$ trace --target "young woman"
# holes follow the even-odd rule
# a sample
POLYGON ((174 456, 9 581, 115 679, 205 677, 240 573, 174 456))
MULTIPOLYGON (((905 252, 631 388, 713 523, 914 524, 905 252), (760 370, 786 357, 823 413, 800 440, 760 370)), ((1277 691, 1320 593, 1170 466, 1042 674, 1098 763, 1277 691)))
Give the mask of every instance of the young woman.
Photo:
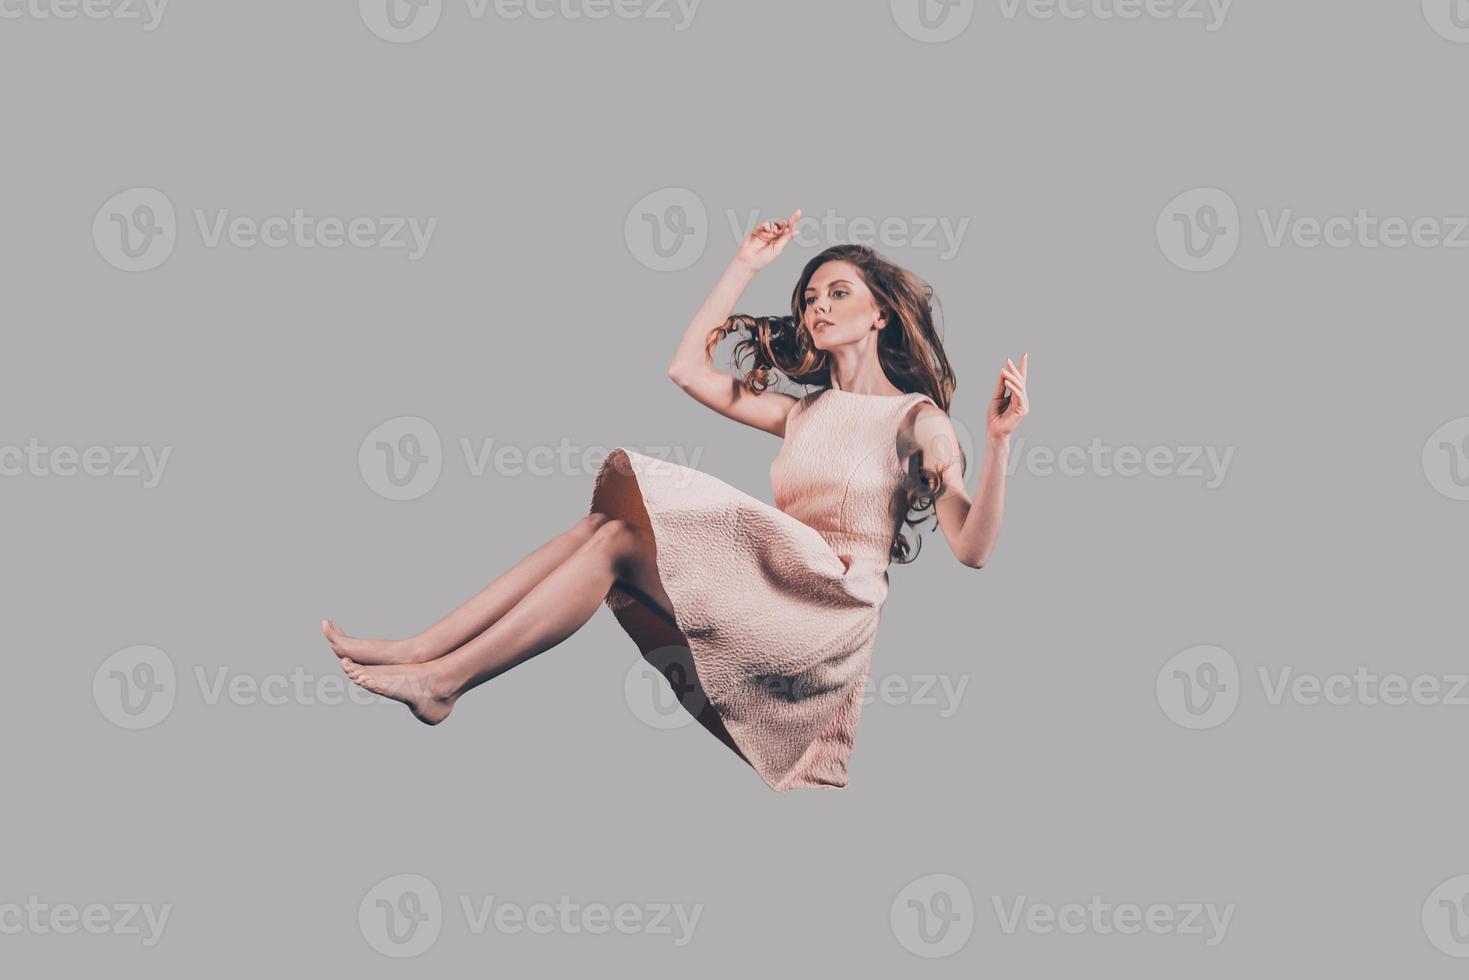
POLYGON ((322 628, 350 678, 368 690, 401 701, 424 723, 441 723, 464 693, 575 634, 604 601, 646 658, 658 665, 692 714, 739 755, 775 790, 844 786, 892 560, 911 561, 902 525, 916 526, 930 506, 953 555, 968 568, 986 565, 1000 529, 1010 435, 1027 412, 1027 354, 1002 368, 989 405, 982 477, 973 502, 963 486, 966 465, 948 410, 955 381, 933 323, 930 286, 861 245, 829 247, 806 265, 794 290, 790 317, 730 315, 752 277, 778 256, 795 232, 799 209, 786 221, 767 221, 751 232, 688 327, 667 372, 682 390, 717 413, 784 438, 771 467, 774 507, 700 471, 617 447, 595 476, 588 516, 532 553, 459 608, 410 640, 355 639, 326 619, 322 628), (753 356, 752 368, 739 378, 712 367, 711 352, 729 332, 747 330, 735 351, 753 356), (770 390, 775 372, 817 389, 800 398, 770 390))

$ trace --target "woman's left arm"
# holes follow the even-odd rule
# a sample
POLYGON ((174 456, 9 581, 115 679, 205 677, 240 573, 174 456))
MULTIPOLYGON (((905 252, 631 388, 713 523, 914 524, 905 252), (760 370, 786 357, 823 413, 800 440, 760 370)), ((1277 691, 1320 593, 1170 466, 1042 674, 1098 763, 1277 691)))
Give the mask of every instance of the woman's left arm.
POLYGON ((926 461, 941 460, 939 468, 943 481, 943 489, 935 505, 937 517, 952 552, 964 565, 978 569, 986 564, 997 540, 1003 517, 1005 481, 1008 469, 1011 434, 1028 411, 1028 398, 1025 386, 1029 354, 1023 354, 1018 366, 1008 359, 1000 374, 988 411, 981 479, 974 500, 965 492, 952 422, 945 416, 941 425, 918 423, 917 437, 926 461))

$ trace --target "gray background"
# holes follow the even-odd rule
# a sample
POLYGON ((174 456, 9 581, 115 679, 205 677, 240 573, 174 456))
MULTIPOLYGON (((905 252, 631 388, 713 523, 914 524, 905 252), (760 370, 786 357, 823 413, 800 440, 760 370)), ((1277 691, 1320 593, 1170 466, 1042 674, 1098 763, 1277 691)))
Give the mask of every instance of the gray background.
MULTIPOLYGON (((401 45, 374 37, 353 5, 273 2, 170 7, 157 31, 114 20, 1 20, 5 348, 0 444, 172 446, 164 480, 25 474, 0 478, 8 676, 0 694, 7 764, 0 902, 173 903, 159 944, 124 935, 0 935, 0 964, 192 976, 205 969, 481 975, 485 969, 594 969, 629 960, 641 976, 1000 971, 1039 975, 1111 964, 1138 976, 1462 974, 1419 920, 1430 891, 1469 868, 1464 832, 1463 707, 1268 704, 1255 669, 1448 675, 1466 669, 1462 604, 1466 504, 1436 490, 1420 459, 1430 432, 1465 414, 1464 250, 1268 247, 1255 211, 1415 216, 1469 213, 1461 103, 1469 50, 1434 33, 1418 3, 1237 2, 1221 30, 1175 19, 1007 19, 992 0, 954 40, 930 44, 903 33, 886 3, 705 1, 683 32, 664 19, 477 19, 451 0, 429 37, 401 45), (1032 411, 1015 436, 1029 445, 1234 446, 1227 479, 1013 472, 999 544, 983 571, 960 566, 933 530, 916 565, 894 567, 873 676, 967 678, 958 711, 878 699, 866 707, 847 789, 775 793, 696 724, 663 732, 641 722, 622 692, 637 651, 604 609, 570 641, 467 695, 444 726, 424 728, 395 706, 205 703, 194 670, 252 677, 338 671, 317 625, 327 615, 358 635, 404 636, 430 623, 587 511, 592 472, 471 476, 458 439, 530 446, 677 446, 703 469, 767 501, 776 439, 702 409, 663 375, 682 330, 738 244, 726 214, 781 217, 969 218, 958 254, 912 245, 877 248, 935 285, 958 387, 952 413, 975 434, 1002 360, 1030 351, 1032 411), (430 251, 415 263, 398 250, 204 247, 192 211, 287 215, 297 206, 314 215, 437 215, 430 251), (469 932, 457 897, 528 904, 565 894, 577 903, 703 904, 692 942, 678 948, 667 935, 469 932), (1002 932, 991 901, 1085 902, 1096 893, 1111 902, 1236 904, 1227 937, 1002 932), (1164 256, 1153 225, 1170 198, 1198 186, 1227 190, 1244 215, 1238 253, 1217 272, 1188 273, 1164 256), (1239 707, 1223 726, 1192 732, 1171 721, 1154 692, 1159 669, 1178 651, 1206 642, 1229 649, 1243 674, 1239 707), (178 210, 178 245, 158 269, 128 274, 104 261, 89 227, 110 196, 136 186, 163 190, 178 210), (358 927, 358 904, 380 881, 406 871, 428 877, 446 903, 441 936, 413 961, 381 956, 358 927), (397 502, 375 493, 356 462, 364 435, 400 415, 428 418, 444 439, 443 474, 427 495, 397 502), (106 657, 136 643, 163 649, 178 672, 177 704, 160 724, 134 732, 111 722, 90 691, 106 657), (623 235, 638 200, 669 186, 691 189, 707 209, 708 244, 685 270, 650 270, 623 235), (920 958, 889 917, 899 893, 930 874, 956 875, 973 895, 972 935, 949 957, 920 958)), ((803 262, 837 239, 789 247, 738 302, 741 313, 781 313, 803 262)))

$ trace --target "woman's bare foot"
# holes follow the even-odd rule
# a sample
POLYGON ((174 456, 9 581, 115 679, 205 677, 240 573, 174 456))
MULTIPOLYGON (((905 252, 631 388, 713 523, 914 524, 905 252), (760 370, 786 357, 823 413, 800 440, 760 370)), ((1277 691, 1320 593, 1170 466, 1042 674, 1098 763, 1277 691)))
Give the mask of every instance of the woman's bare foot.
POLYGON ((339 658, 345 658, 367 665, 409 664, 426 662, 435 658, 420 646, 416 639, 396 641, 358 638, 347 635, 339 626, 329 619, 323 619, 322 629, 332 648, 339 658))
POLYGON ((418 720, 430 725, 437 725, 449 716, 457 697, 441 666, 436 664, 412 664, 365 666, 347 658, 342 658, 341 663, 345 672, 355 683, 372 692, 404 703, 418 720))

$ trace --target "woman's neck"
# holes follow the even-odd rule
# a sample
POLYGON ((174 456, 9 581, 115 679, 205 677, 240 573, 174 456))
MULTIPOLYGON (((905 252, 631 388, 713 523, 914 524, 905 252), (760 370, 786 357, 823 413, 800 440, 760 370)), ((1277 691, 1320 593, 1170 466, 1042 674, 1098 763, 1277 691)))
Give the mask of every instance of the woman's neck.
POLYGON ((831 386, 845 392, 854 394, 891 395, 904 394, 901 390, 892 385, 880 371, 870 372, 863 377, 844 380, 838 377, 837 372, 832 371, 828 377, 831 386))

